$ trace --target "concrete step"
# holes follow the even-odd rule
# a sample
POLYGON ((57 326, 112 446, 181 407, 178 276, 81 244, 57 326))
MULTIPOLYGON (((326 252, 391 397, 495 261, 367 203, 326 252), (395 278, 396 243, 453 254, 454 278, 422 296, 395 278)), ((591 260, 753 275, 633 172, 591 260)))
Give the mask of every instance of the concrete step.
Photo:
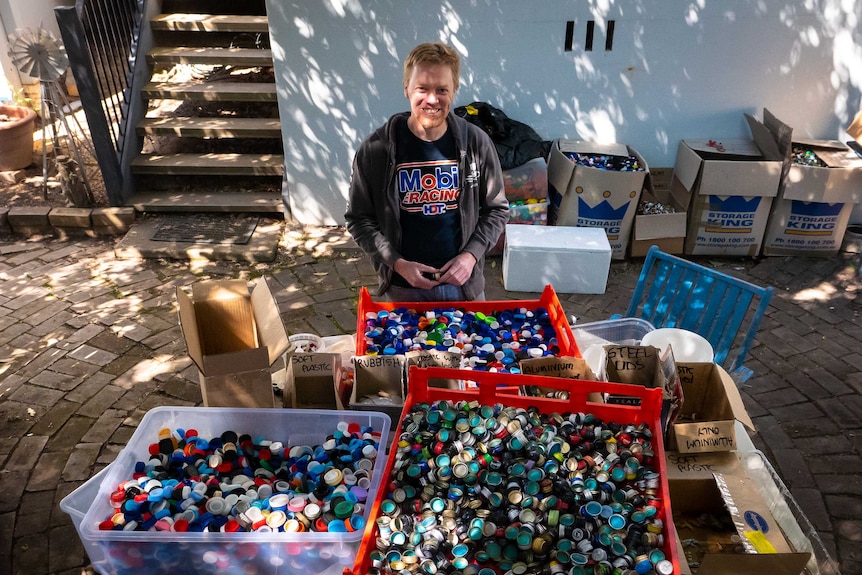
POLYGON ((121 259, 158 258, 189 260, 266 262, 274 261, 278 253, 278 247, 284 222, 261 217, 247 243, 227 244, 205 242, 195 243, 180 241, 156 241, 152 239, 159 228, 160 221, 165 218, 157 216, 144 218, 134 224, 114 249, 114 255, 121 259))
POLYGON ((137 125, 137 135, 174 135, 182 137, 211 138, 280 138, 281 134, 279 118, 240 118, 227 116, 215 118, 211 117, 183 117, 161 118, 146 118, 137 125))
POLYGON ((131 167, 134 174, 187 175, 236 175, 259 176, 282 176, 284 172, 284 156, 280 154, 257 154, 215 153, 203 154, 181 153, 182 154, 159 155, 141 154, 132 161, 131 167))
POLYGON ((272 51, 268 49, 195 47, 163 47, 154 47, 147 56, 148 62, 154 65, 167 67, 177 64, 217 65, 232 66, 272 66, 272 51))
POLYGON ((145 99, 166 99, 216 101, 249 101, 272 102, 277 101, 276 85, 272 83, 210 82, 184 82, 180 83, 164 82, 150 82, 143 88, 142 94, 145 99))
POLYGON ((263 213, 277 216, 283 219, 284 215, 284 206, 280 192, 184 192, 180 194, 173 191, 142 191, 135 194, 130 200, 127 205, 134 207, 137 212, 194 212, 263 213))
POLYGON ((200 14, 186 13, 175 13, 171 14, 162 14, 150 21, 152 30, 177 31, 224 32, 239 32, 268 33, 268 21, 266 16, 241 15, 200 14))

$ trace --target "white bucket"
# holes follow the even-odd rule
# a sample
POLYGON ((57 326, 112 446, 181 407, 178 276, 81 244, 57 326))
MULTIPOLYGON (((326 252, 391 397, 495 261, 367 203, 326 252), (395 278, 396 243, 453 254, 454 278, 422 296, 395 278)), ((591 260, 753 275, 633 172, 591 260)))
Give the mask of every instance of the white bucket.
POLYGON ((846 227, 841 250, 848 253, 862 253, 862 224, 851 224, 846 227))
POLYGON ((323 352, 325 349, 325 345, 321 337, 311 333, 300 333, 289 336, 289 340, 295 347, 295 353, 306 353, 323 352))
POLYGON ((675 362, 705 362, 710 363, 714 361, 714 351, 710 343, 700 335, 690 331, 676 328, 660 328, 646 334, 643 338, 641 344, 654 346, 664 351, 670 344, 672 349, 675 362))

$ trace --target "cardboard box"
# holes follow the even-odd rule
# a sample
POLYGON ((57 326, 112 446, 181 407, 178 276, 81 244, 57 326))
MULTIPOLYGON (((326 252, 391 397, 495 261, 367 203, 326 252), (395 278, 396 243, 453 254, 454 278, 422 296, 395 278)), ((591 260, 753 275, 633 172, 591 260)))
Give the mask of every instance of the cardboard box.
POLYGON ((354 356, 353 361, 355 370, 354 383, 350 397, 349 406, 350 410, 377 411, 385 413, 391 418, 393 425, 397 425, 404 403, 406 392, 405 372, 406 360, 405 355, 374 355, 354 356))
POLYGON ((635 216, 629 252, 630 257, 644 257, 652 245, 658 245, 663 252, 673 254, 683 254, 686 233, 687 221, 686 206, 670 193, 670 188, 662 191, 645 189, 642 194, 640 202, 656 202, 673 209, 673 213, 639 214, 635 216))
POLYGON ((836 254, 840 249, 853 206, 862 200, 862 158, 840 141, 793 139, 791 127, 785 124, 765 109, 764 124, 774 137, 785 163, 778 196, 773 203, 763 245, 763 255, 779 255, 828 256, 836 254), (798 164, 793 159, 793 150, 796 146, 811 151, 824 163, 825 167, 798 164))
POLYGON ((541 292, 546 285, 552 285, 557 293, 601 294, 605 292, 611 259, 611 248, 604 229, 562 226, 529 226, 508 224, 506 228, 506 241, 503 257, 504 288, 508 291, 541 292))
POLYGON ((549 196, 551 203, 549 210, 549 225, 565 226, 598 227, 605 230, 615 259, 624 259, 637 206, 648 170, 646 162, 633 148, 620 144, 604 144, 566 140, 557 140, 552 145, 548 163, 549 196), (631 155, 636 157, 642 170, 629 172, 605 170, 576 164, 565 153, 596 154, 627 157, 631 155))
POLYGON ((341 397, 342 355, 338 353, 315 352, 313 353, 294 353, 288 363, 285 387, 283 398, 283 407, 297 409, 344 409, 341 397))
POLYGON ((729 469, 707 475, 703 473, 679 475, 668 466, 668 479, 674 522, 680 547, 680 569, 683 574, 714 575, 730 573, 746 575, 776 574, 787 575, 799 575, 810 557, 810 552, 796 552, 786 538, 752 480, 740 469, 729 469))
POLYGON ((265 279, 261 278, 249 295, 247 282, 241 280, 209 281, 193 284, 191 299, 181 287, 176 290, 180 324, 190 357, 199 370, 204 405, 208 407, 276 407, 270 369, 275 362, 291 348, 275 301, 265 279))
MULTIPOLYGON (((648 345, 606 345, 597 376, 599 380, 641 386, 650 389, 656 388, 662 389, 663 395, 661 422, 665 433, 677 417, 684 400, 682 389, 671 347, 664 350, 648 345)), ((615 395, 607 397, 607 402, 622 405, 631 405, 632 397, 615 395)))
POLYGON ((782 166, 782 157, 769 131, 759 122, 750 116, 746 115, 753 139, 711 140, 684 140, 679 143, 670 192, 680 198, 688 198, 688 225, 684 253, 694 255, 757 256, 760 251, 772 201, 778 192, 782 166))
POLYGON ((713 363, 680 363, 676 364, 684 399, 679 415, 668 431, 667 449, 686 454, 695 453, 736 450, 738 446, 736 440, 735 421, 739 421, 750 429, 755 429, 745 408, 735 382, 723 368, 713 363))

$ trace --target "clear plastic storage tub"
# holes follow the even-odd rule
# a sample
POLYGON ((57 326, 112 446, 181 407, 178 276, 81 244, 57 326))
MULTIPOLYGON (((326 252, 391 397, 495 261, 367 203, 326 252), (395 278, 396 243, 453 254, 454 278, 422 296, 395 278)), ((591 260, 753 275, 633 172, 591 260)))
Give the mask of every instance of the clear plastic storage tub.
POLYGON ((196 429, 200 438, 217 437, 228 430, 283 443, 285 447, 322 445, 341 422, 372 428, 380 437, 378 443, 379 454, 374 461, 363 518, 368 521, 371 504, 380 488, 391 419, 379 412, 272 409, 160 407, 148 412, 114 463, 64 499, 66 511, 71 515, 87 552, 96 569, 104 575, 123 575, 127 573, 255 573, 259 575, 282 573, 320 573, 338 571, 338 566, 353 565, 364 530, 341 532, 309 531, 293 533, 283 532, 244 532, 102 531, 98 525, 114 513, 109 497, 120 483, 131 478, 137 461, 148 461, 150 444, 158 442, 159 430, 196 429), (79 516, 89 502, 85 515, 79 516))
POLYGON ((637 318, 620 318, 573 325, 572 330, 579 348, 583 350, 592 345, 605 345, 609 344, 626 345, 639 345, 644 336, 655 329, 651 323, 645 320, 637 318))
POLYGON ((840 575, 839 566, 826 549, 822 540, 814 527, 766 457, 760 450, 737 452, 744 469, 757 487, 764 500, 769 503, 769 509, 795 552, 811 552, 811 558, 804 571, 803 575, 840 575))
POLYGON ((108 573, 105 556, 100 546, 93 539, 85 539, 81 532, 81 526, 85 515, 97 496, 102 482, 108 474, 110 465, 103 469, 82 485, 61 500, 59 505, 62 511, 69 515, 82 542, 89 559, 94 569, 100 573, 108 573))

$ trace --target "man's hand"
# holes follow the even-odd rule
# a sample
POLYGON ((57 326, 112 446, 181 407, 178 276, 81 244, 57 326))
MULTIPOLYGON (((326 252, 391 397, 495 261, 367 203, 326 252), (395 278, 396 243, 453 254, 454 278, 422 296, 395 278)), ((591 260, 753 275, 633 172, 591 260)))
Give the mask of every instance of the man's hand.
POLYGON ((395 263, 394 270, 400 275, 412 286, 419 289, 431 289, 443 282, 441 270, 432 267, 424 264, 399 258, 395 263), (436 280, 428 279, 435 276, 436 280))
POLYGON ((477 262, 476 258, 469 252, 462 252, 444 265, 441 269, 443 273, 439 283, 445 283, 457 286, 463 286, 466 281, 471 277, 474 268, 477 262))

